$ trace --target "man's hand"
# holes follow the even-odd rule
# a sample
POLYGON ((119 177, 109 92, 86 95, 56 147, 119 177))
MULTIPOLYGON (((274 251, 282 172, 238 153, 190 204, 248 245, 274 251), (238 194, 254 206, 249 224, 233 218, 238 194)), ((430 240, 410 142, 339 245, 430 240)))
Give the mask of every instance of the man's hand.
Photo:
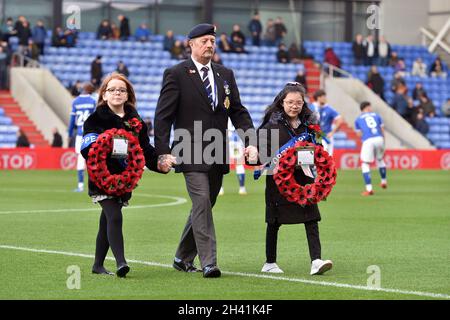
POLYGON ((248 162, 248 163, 252 164, 256 164, 258 160, 258 155, 259 157, 258 151, 256 147, 251 145, 247 147, 246 147, 244 151, 244 155, 248 162))
POLYGON ((159 155, 158 158, 157 169, 162 172, 164 173, 168 173, 173 166, 174 165, 176 164, 176 157, 175 157, 170 154, 159 155))

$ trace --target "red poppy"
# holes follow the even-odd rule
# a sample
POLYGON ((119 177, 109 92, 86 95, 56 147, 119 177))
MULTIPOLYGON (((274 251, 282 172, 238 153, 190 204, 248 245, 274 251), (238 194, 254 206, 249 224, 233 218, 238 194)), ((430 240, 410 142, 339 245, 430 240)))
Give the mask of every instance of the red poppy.
POLYGON ((323 200, 328 196, 336 182, 337 173, 334 160, 322 147, 308 142, 300 141, 290 148, 280 157, 279 161, 273 171, 273 178, 281 194, 290 202, 296 203, 302 206, 317 203, 323 200), (314 183, 303 186, 298 184, 295 179, 294 173, 296 161, 296 157, 295 150, 300 146, 310 146, 314 147, 314 162, 316 163, 317 175, 314 183))
MULTIPOLYGON (((145 157, 137 139, 133 134, 125 130, 113 128, 102 133, 93 144, 88 155, 87 167, 90 178, 96 185, 107 194, 112 195, 119 196, 132 191, 136 187, 138 182, 142 176, 145 163, 145 157), (128 164, 124 171, 119 174, 111 174, 107 167, 106 160, 112 149, 112 139, 114 135, 119 135, 123 136, 128 140, 133 152, 128 151, 128 164)), ((137 124, 134 128, 140 128, 137 124)))

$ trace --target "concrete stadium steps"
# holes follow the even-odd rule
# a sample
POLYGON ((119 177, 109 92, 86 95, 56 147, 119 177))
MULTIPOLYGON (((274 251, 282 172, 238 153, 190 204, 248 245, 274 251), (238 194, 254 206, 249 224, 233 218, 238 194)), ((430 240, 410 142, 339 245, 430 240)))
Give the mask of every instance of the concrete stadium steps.
POLYGON ((29 142, 37 147, 48 147, 49 143, 45 140, 41 132, 37 128, 34 124, 23 111, 20 106, 12 97, 9 91, 1 90, 0 93, 0 106, 4 109, 5 115, 11 118, 14 125, 18 126, 28 136, 29 142))

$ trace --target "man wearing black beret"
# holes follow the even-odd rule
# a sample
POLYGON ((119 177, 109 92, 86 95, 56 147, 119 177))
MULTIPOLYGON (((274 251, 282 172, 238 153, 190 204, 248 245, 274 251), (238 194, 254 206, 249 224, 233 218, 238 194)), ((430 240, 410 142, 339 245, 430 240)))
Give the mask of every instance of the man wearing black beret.
MULTIPOLYGON (((216 27, 210 24, 199 24, 189 32, 188 37, 192 55, 185 61, 165 70, 162 87, 155 114, 154 129, 156 151, 162 161, 171 151, 177 158, 176 172, 183 172, 188 192, 192 202, 192 207, 177 250, 173 265, 176 270, 187 272, 199 272, 192 263, 198 254, 204 278, 220 277, 221 272, 217 265, 216 240, 212 211, 222 183, 223 175, 229 172, 227 152, 228 148, 226 139, 228 118, 230 118, 235 128, 243 130, 247 135, 245 154, 249 162, 257 162, 256 137, 252 121, 248 111, 241 103, 233 71, 222 66, 211 62, 216 46, 216 27), (170 135, 172 124, 174 128, 174 141, 172 147, 169 146, 170 135), (211 144, 215 147, 211 153, 211 144)), ((246 137, 242 133, 241 138, 246 137)))

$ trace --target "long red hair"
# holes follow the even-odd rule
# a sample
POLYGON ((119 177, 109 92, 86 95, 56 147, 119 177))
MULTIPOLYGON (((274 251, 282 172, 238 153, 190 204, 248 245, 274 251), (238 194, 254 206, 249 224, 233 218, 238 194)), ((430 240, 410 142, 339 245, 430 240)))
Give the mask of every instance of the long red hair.
POLYGON ((103 96, 105 93, 109 82, 114 79, 123 81, 126 85, 128 94, 128 99, 125 103, 125 105, 128 105, 136 109, 136 98, 133 86, 131 82, 122 74, 115 72, 113 72, 105 77, 101 85, 99 90, 99 94, 97 103, 97 107, 107 106, 107 102, 103 100, 103 96))

